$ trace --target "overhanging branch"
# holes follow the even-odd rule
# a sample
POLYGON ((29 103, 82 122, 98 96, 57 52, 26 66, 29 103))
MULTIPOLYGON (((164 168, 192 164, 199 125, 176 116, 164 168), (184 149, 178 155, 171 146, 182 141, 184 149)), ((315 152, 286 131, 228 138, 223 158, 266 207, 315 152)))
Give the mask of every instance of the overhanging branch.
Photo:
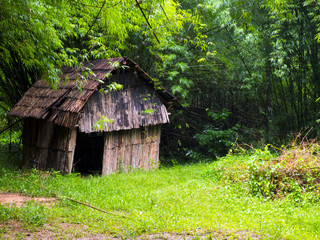
POLYGON ((138 0, 135 0, 135 1, 137 5, 144 17, 147 23, 151 30, 152 30, 153 34, 160 45, 160 42, 156 34, 148 20, 139 3, 138 0))

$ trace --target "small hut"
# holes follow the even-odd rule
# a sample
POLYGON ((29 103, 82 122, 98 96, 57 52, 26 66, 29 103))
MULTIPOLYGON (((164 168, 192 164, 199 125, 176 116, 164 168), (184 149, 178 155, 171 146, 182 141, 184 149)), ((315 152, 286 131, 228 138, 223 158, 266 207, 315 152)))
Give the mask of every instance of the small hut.
POLYGON ((168 111, 173 107, 178 108, 182 105, 173 96, 160 86, 144 71, 135 63, 126 57, 96 60, 84 64, 83 70, 67 67, 62 69, 61 83, 57 90, 52 89, 48 84, 41 80, 35 82, 8 114, 24 118, 23 139, 23 166, 37 164, 38 169, 52 169, 66 173, 72 172, 110 174, 117 171, 125 171, 138 168, 149 169, 157 166, 159 159, 159 147, 162 125, 169 122, 168 111), (111 90, 115 83, 123 85, 123 89, 111 90), (103 117, 110 121, 106 124, 102 121, 103 117))

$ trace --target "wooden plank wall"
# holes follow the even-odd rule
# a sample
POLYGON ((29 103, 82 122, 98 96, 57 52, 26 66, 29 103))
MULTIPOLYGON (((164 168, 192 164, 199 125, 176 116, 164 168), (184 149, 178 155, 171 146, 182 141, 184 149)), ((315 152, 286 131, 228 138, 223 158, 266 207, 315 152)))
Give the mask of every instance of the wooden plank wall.
POLYGON ((111 91, 107 94, 97 91, 90 97, 83 110, 84 113, 82 117, 79 121, 79 131, 87 133, 95 132, 98 131, 92 128, 95 123, 99 120, 102 115, 114 120, 113 122, 106 125, 103 132, 109 132, 113 131, 126 130, 137 128, 144 126, 163 124, 169 122, 168 113, 165 106, 161 102, 154 90, 131 72, 126 73, 120 73, 112 77, 106 84, 110 84, 112 82, 116 82, 123 85, 123 90, 115 91, 111 91), (154 109, 155 111, 150 114, 144 114, 145 109, 154 109))
POLYGON ((56 125, 50 122, 42 120, 38 120, 33 118, 26 118, 24 122, 23 139, 23 166, 37 165, 36 167, 40 169, 53 169, 65 173, 71 171, 73 157, 76 141, 76 129, 71 129, 56 125))
POLYGON ((103 164, 102 175, 110 174, 118 171, 122 171, 127 172, 131 169, 137 169, 141 168, 146 170, 158 167, 159 159, 159 146, 161 134, 161 125, 151 126, 143 127, 135 129, 118 131, 110 132, 105 133, 105 143, 103 160, 103 164))

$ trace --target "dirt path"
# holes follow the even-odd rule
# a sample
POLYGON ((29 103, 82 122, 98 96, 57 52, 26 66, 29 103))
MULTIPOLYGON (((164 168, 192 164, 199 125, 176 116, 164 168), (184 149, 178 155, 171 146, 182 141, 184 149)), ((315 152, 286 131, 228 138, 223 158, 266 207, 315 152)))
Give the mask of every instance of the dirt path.
POLYGON ((21 207, 21 206, 29 201, 33 201, 42 203, 46 205, 55 204, 53 203, 57 200, 54 198, 35 197, 30 197, 17 193, 1 193, 0 196, 0 204, 3 205, 14 205, 17 207, 21 207))
POLYGON ((34 239, 43 240, 68 239, 85 240, 104 240, 108 239, 113 240, 121 240, 125 239, 132 240, 198 240, 210 240, 208 239, 217 240, 235 240, 235 239, 239 240, 267 239, 260 235, 244 231, 234 232, 228 232, 223 230, 219 231, 200 233, 193 232, 183 233, 171 233, 165 232, 154 234, 147 234, 135 237, 121 236, 113 235, 108 233, 104 234, 92 234, 87 231, 85 226, 72 224, 60 223, 53 225, 46 224, 38 231, 31 232, 26 230, 17 222, 10 221, 5 224, 0 224, 0 228, 3 233, 0 237, 2 239, 19 239, 30 240, 34 239), (6 229, 6 231, 2 230, 6 229))

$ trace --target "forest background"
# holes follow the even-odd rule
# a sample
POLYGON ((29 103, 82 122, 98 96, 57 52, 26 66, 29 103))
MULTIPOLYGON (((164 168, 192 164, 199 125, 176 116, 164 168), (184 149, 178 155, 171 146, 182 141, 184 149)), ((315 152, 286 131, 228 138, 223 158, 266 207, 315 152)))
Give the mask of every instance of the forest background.
POLYGON ((319 33, 320 1, 316 0, 299 1, 283 0, 184 0, 178 1, 166 0, 16 0, 0 0, 0 134, 11 143, 12 132, 19 132, 20 126, 16 119, 6 117, 8 112, 33 82, 41 78, 57 86, 59 70, 62 65, 74 66, 81 70, 83 61, 94 59, 128 56, 136 62, 163 86, 168 89, 183 103, 184 109, 172 113, 171 124, 164 128, 162 140, 162 164, 173 164, 172 160, 183 162, 198 161, 226 154, 233 147, 241 143, 257 146, 269 143, 280 146, 292 140, 292 134, 306 132, 309 138, 315 138, 320 131, 318 122, 319 116, 320 78, 319 57, 319 33))

